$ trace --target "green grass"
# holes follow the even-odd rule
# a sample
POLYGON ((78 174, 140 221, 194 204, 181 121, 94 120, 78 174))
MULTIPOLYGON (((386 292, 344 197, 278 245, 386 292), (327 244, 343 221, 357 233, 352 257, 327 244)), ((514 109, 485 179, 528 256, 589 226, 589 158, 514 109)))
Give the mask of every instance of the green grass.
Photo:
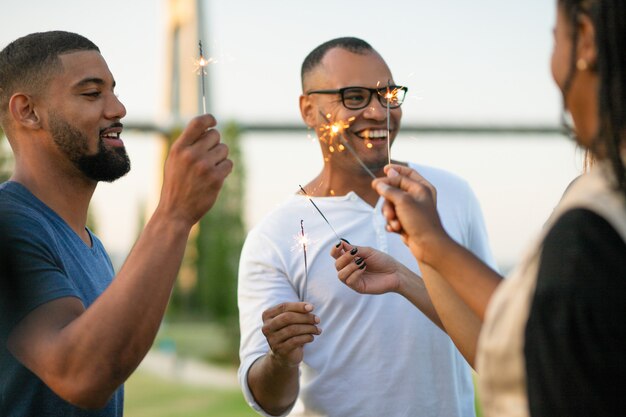
POLYGON ((251 417, 258 416, 246 403, 239 389, 221 389, 191 386, 153 376, 142 371, 138 371, 129 378, 125 385, 125 417, 251 417))
MULTIPOLYGON (((258 416, 245 402, 239 389, 212 389, 185 385, 175 381, 169 381, 138 371, 126 382, 125 417, 207 417, 218 416, 223 417, 258 416)), ((191 321, 193 322, 166 322, 159 331, 154 346, 161 349, 174 350, 181 357, 194 358, 218 365, 237 366, 237 358, 238 340, 234 340, 233 329, 213 323, 191 321)), ((480 406, 476 397, 476 417, 482 417, 480 406)))
POLYGON ((238 329, 232 329, 215 323, 191 321, 189 322, 164 322, 157 335, 154 346, 161 349, 173 350, 181 357, 192 358, 215 364, 223 364, 233 366, 238 366, 238 329))

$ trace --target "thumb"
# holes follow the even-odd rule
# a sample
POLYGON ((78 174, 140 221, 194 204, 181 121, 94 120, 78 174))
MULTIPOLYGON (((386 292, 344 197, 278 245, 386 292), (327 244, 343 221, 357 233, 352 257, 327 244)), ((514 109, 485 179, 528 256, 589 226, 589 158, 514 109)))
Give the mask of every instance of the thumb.
POLYGON ((401 190, 389 184, 389 178, 381 178, 374 180, 373 187, 378 194, 386 199, 392 203, 395 203, 397 200, 403 193, 401 190))

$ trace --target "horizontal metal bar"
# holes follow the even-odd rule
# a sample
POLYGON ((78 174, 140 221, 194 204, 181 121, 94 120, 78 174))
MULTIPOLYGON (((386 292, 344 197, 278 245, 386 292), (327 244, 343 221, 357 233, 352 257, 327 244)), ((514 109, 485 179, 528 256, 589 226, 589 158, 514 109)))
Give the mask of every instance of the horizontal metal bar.
MULTIPOLYGON (((444 124, 421 125, 413 124, 401 126, 401 134, 445 134, 454 135, 458 134, 483 135, 562 135, 562 130, 560 126, 540 125, 490 125, 486 124, 480 125, 474 125, 466 124, 462 125, 444 124)), ((243 122, 238 124, 242 131, 246 133, 296 133, 300 134, 306 131, 306 126, 301 124, 285 123, 249 123, 243 122)), ((125 129, 149 133, 154 133, 164 135, 168 135, 178 127, 184 125, 184 123, 167 125, 160 125, 148 122, 130 121, 124 123, 125 129)))

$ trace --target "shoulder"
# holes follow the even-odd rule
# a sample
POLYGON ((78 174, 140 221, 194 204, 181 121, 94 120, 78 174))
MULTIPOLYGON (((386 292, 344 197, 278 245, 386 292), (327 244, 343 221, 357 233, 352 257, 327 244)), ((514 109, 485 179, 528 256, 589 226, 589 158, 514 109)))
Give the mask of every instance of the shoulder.
POLYGON ((586 208, 573 208, 562 214, 555 222, 546 235, 543 246, 543 251, 556 251, 570 250, 573 248, 585 250, 589 250, 594 253, 600 250, 606 250, 614 253, 625 247, 626 243, 611 224, 602 216, 596 212, 586 208))
POLYGON ((438 191, 447 192, 470 192, 471 188, 468 182, 458 175, 443 169, 414 163, 408 163, 409 167, 415 170, 432 184, 438 191))
POLYGON ((0 228, 5 236, 27 234, 35 230, 48 229, 48 223, 44 214, 39 206, 42 203, 38 200, 24 188, 18 184, 12 183, 3 183, 0 187, 0 228))
POLYGON ((281 230, 285 224, 285 220, 296 216, 300 213, 302 213, 303 208, 308 208, 306 204, 310 204, 306 197, 294 194, 278 205, 267 214, 256 224, 251 228, 249 234, 268 233, 272 234, 272 231, 281 230))
POLYGON ((308 200, 301 196, 293 195, 272 210, 250 229, 246 237, 243 252, 258 251, 276 250, 294 243, 290 240, 292 235, 285 232, 286 224, 303 212, 303 210, 310 209, 306 205, 308 200))
POLYGON ((542 247, 539 277, 544 279, 538 282, 538 287, 547 289, 554 286, 561 287, 575 287, 579 285, 588 288, 607 279, 612 281, 616 276, 626 276, 626 243, 618 233, 606 219, 597 213, 585 208, 576 208, 567 211, 561 215, 547 233, 542 247))

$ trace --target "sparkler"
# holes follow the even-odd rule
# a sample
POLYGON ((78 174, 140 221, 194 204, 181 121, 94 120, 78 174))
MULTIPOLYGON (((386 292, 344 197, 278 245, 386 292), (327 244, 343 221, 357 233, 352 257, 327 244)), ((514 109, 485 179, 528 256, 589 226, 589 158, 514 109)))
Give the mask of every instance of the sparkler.
POLYGON ((203 112, 205 114, 207 113, 206 102, 205 85, 205 81, 207 73, 205 67, 212 61, 206 59, 203 54, 202 42, 200 39, 199 44, 199 58, 196 63, 198 67, 199 74, 201 77, 201 81, 203 112))
POLYGON ((356 118, 351 116, 347 121, 341 121, 343 120, 332 122, 332 118, 331 114, 323 114, 320 110, 320 115, 325 119, 329 121, 329 123, 321 125, 319 129, 319 136, 321 141, 325 142, 328 146, 328 148, 331 153, 335 152, 335 144, 339 151, 343 151, 343 143, 336 144, 336 138, 337 139, 341 139, 344 131, 350 127, 350 123, 356 118))
POLYGON ((345 148, 349 150, 354 157, 364 170, 374 179, 376 179, 376 177, 360 158, 354 149, 344 137, 344 131, 349 128, 350 124, 356 117, 352 117, 346 122, 341 121, 331 122, 331 114, 324 115, 321 111, 320 113, 329 123, 321 126, 320 131, 322 134, 320 138, 328 143, 330 152, 334 152, 333 144, 336 137, 341 142, 339 145, 339 150, 341 151, 345 148))
POLYGON ((300 223, 301 233, 298 237, 299 242, 302 247, 304 260, 304 264, 305 272, 303 288, 301 297, 303 302, 306 300, 306 296, 307 284, 308 275, 307 252, 306 250, 308 241, 308 236, 304 233, 303 220, 301 220, 300 223))
POLYGON ((300 188, 303 193, 308 199, 322 217, 331 229, 337 238, 337 240, 342 240, 337 233, 331 224, 323 213, 308 194, 300 184, 299 186, 300 188))
MULTIPOLYGON (((399 90, 397 87, 392 89, 391 79, 388 79, 387 86, 382 95, 385 100, 386 113, 387 135, 387 143, 388 159, 388 163, 391 164, 391 160, 390 147, 391 146, 390 139, 390 106, 392 102, 398 102, 398 94, 399 90)), ((380 91, 379 89, 379 94, 381 94, 380 91)))
POLYGON ((391 85, 391 80, 388 79, 387 85, 386 96, 385 94, 386 102, 386 111, 387 133, 387 142, 388 160, 388 164, 391 164, 390 145, 390 103, 393 95, 390 89, 391 85))

